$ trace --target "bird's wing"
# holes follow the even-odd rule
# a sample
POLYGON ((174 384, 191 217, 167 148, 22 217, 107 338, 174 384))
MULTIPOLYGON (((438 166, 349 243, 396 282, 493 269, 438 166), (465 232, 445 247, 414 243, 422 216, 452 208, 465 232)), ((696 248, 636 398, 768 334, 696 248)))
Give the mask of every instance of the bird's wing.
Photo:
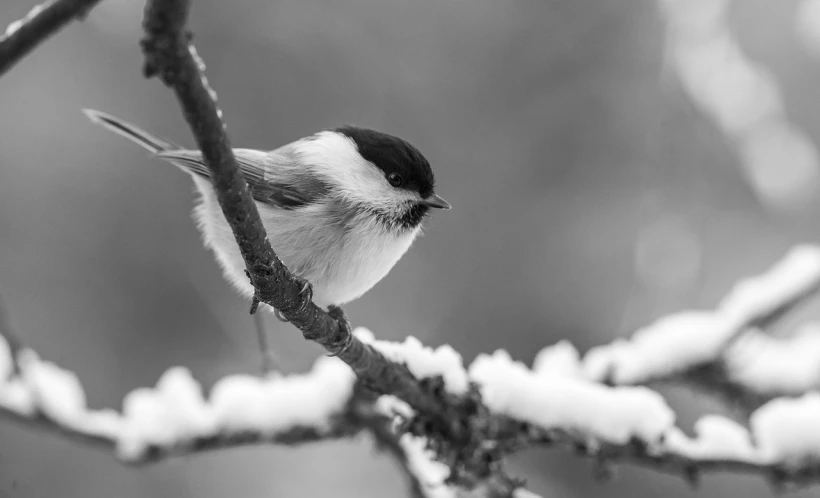
MULTIPOLYGON (((284 209, 294 209, 318 201, 329 193, 329 187, 319 179, 310 175, 294 156, 291 145, 287 145, 271 152, 265 152, 248 149, 234 149, 234 153, 243 175, 256 201, 284 209)), ((177 145, 147 132, 136 126, 104 112, 88 109, 84 109, 85 114, 94 122, 133 141, 164 159, 188 172, 210 178, 210 172, 204 163, 200 151, 184 150, 177 145)))
MULTIPOLYGON (((234 149, 236 160, 253 196, 256 201, 284 209, 294 209, 316 202, 328 194, 329 188, 324 182, 298 169, 286 149, 282 148, 272 152, 265 152, 249 149, 234 149)), ((209 178, 211 173, 203 162, 201 152, 189 150, 169 150, 156 153, 157 157, 164 159, 190 172, 209 178)))

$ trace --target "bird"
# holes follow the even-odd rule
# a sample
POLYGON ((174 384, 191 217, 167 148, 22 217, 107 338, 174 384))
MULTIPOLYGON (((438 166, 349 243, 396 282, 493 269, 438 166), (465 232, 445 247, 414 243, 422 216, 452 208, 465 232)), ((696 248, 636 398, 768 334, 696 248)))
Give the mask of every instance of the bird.
MULTIPOLYGON (((269 240, 278 257, 311 293, 314 304, 331 310, 360 297, 386 276, 414 242, 431 210, 449 210, 452 206, 435 192, 435 178, 429 162, 417 148, 399 137, 367 128, 347 125, 315 133, 270 151, 237 148, 232 151, 258 210, 269 240)), ((230 227, 221 210, 209 171, 199 150, 186 149, 112 115, 94 109, 82 109, 90 120, 142 146, 156 157, 174 165, 192 177, 198 195, 193 215, 206 247, 212 250, 227 280, 245 297, 254 297, 255 290, 245 272, 246 267, 230 227)))

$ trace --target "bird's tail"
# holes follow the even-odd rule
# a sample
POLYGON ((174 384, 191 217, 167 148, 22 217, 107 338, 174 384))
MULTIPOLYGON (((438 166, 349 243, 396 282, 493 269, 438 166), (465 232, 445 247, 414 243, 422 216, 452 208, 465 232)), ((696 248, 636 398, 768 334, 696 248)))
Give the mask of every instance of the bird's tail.
POLYGON ((180 146, 149 133, 140 128, 109 114, 100 111, 89 109, 82 109, 91 121, 129 139, 154 153, 181 149, 180 146))

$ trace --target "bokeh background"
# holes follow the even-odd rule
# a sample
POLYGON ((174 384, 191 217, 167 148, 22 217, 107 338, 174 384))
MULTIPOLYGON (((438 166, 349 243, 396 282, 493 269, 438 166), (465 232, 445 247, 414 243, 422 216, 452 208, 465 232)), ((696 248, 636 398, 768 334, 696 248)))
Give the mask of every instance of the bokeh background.
MULTIPOLYGON (((425 234, 376 290, 346 308, 351 319, 389 340, 413 334, 432 346, 449 342, 467 359, 501 347, 528 363, 540 347, 567 338, 583 349, 626 335, 659 316, 677 309, 712 306, 739 278, 765 269, 795 243, 820 239, 816 139, 820 138, 820 59, 818 55, 818 1, 714 0, 447 0, 286 0, 233 2, 195 2, 192 24, 236 146, 269 149, 324 128, 351 122, 391 132, 414 142, 433 163, 440 191, 455 207, 430 219, 425 234)), ((259 359, 248 305, 227 286, 190 220, 193 192, 189 178, 167 164, 150 159, 141 149, 89 123, 79 111, 87 106, 109 111, 181 143, 193 144, 170 91, 141 77, 141 1, 104 0, 84 23, 71 25, 0 80, 0 292, 19 336, 45 356, 79 373, 93 407, 119 406, 125 392, 154 383, 168 366, 186 364, 207 387, 224 374, 258 371, 259 359)), ((368 497, 403 496, 402 475, 365 439, 297 448, 246 448, 174 460, 138 469, 123 467, 105 453, 25 428, 0 423, 0 497, 368 497)), ((610 484, 593 481, 591 463, 561 451, 539 450, 516 456, 511 468, 543 496, 708 497, 771 495, 763 479, 708 475, 694 492, 680 479, 626 466, 610 484)), ((304 371, 321 352, 289 326, 269 318, 267 322, 283 371, 304 371)), ((725 409, 697 392, 664 390, 686 429, 699 414, 725 409)), ((25 15, 32 0, 5 0, 0 3, 0 25, 25 15)))

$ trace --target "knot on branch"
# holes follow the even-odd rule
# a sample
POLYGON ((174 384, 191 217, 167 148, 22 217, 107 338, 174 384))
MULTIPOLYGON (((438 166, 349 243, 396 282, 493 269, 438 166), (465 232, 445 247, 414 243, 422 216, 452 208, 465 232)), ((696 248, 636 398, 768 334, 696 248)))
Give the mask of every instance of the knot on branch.
POLYGON ((294 318, 305 314, 309 309, 313 301, 313 287, 308 281, 292 274, 278 260, 270 263, 256 263, 246 269, 245 273, 255 290, 251 307, 251 314, 255 313, 260 302, 268 303, 275 309, 280 320, 287 322, 294 318))
POLYGON ((184 80, 180 72, 186 66, 180 63, 188 54, 189 44, 192 39, 192 33, 185 28, 190 7, 190 0, 185 0, 174 2, 146 2, 143 26, 146 36, 139 42, 146 56, 143 72, 146 77, 159 76, 165 84, 172 85, 184 80))
MULTIPOLYGON (((250 282, 257 290, 258 295, 258 288, 264 284, 268 283, 273 278, 275 274, 274 268, 269 264, 256 263, 245 269, 245 274, 248 278, 250 282)), ((255 296, 256 300, 265 301, 264 296, 255 296)))
POLYGON ((140 45, 146 55, 143 67, 143 75, 148 78, 159 76, 166 85, 173 85, 185 79, 183 73, 185 66, 177 62, 184 58, 189 48, 189 44, 192 39, 192 35, 188 30, 175 33, 162 32, 149 35, 141 40, 140 45))
POLYGON ((341 308, 336 306, 330 306, 327 313, 338 322, 338 334, 330 340, 328 346, 329 356, 340 356, 350 349, 354 342, 354 338, 351 324, 341 308))

